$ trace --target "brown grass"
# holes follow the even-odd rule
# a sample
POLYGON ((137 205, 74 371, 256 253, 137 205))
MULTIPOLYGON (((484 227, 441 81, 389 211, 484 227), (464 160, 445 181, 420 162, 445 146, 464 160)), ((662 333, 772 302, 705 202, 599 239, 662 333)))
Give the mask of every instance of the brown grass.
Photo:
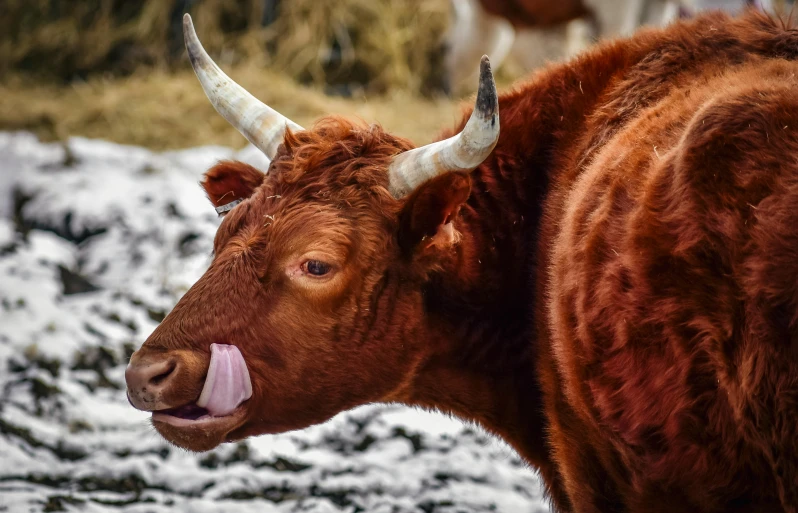
POLYGON ((318 84, 335 85, 350 82, 361 84, 370 92, 383 92, 393 89, 402 89, 417 92, 428 93, 437 86, 441 75, 439 68, 442 63, 442 37, 448 25, 450 5, 448 0, 347 0, 331 2, 321 2, 313 0, 291 0, 282 2, 282 10, 275 23, 266 30, 266 39, 275 46, 267 61, 271 68, 282 72, 298 81, 318 84))
MULTIPOLYGON (((62 139, 69 136, 78 135, 159 149, 178 148, 209 144, 242 147, 246 141, 215 112, 203 92, 194 74, 186 64, 186 70, 173 73, 159 71, 112 79, 97 78, 67 86, 37 83, 18 78, 0 85, 0 130, 29 130, 46 140, 62 139)), ((460 109, 457 101, 423 99, 404 91, 397 91, 375 98, 359 98, 347 99, 326 96, 317 89, 301 86, 279 73, 245 65, 225 70, 237 81, 262 100, 303 126, 326 114, 340 114, 382 124, 386 129, 420 143, 429 142, 442 128, 450 126, 459 118, 460 109)))
MULTIPOLYGON (((186 60, 180 27, 183 3, 177 0, 0 0, 0 130, 30 130, 46 141, 77 135, 161 149, 213 144, 241 147, 246 141, 212 110, 186 60)), ((259 21, 264 16, 262 0, 203 0, 192 2, 190 9, 202 43, 227 73, 264 101, 305 127, 325 114, 341 114, 379 123, 392 132, 424 144, 459 118, 459 105, 434 94, 437 83, 443 76, 440 42, 449 19, 449 0, 281 0, 277 20, 263 29, 259 21), (350 96, 325 96, 325 92, 350 96)))
MULTIPOLYGON (((244 63, 269 67, 305 84, 334 87, 347 92, 359 89, 381 93, 394 89, 430 93, 440 75, 436 72, 441 59, 441 39, 449 20, 449 0, 283 0, 279 4, 275 22, 263 27, 264 2, 260 0, 202 0, 189 3, 188 11, 193 15, 199 36, 211 54, 220 57, 223 64, 244 63)), ((0 5, 0 77, 13 71, 22 71, 41 80, 64 82, 100 74, 127 75, 143 68, 173 69, 183 63, 181 20, 185 4, 182 0, 3 0, 0 5)))

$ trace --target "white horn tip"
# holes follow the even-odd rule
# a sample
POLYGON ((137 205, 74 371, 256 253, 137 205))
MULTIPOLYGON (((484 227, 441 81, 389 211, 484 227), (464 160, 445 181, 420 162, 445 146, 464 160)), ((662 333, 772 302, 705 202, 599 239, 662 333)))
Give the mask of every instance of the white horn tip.
POLYGON ((188 57, 195 72, 200 68, 207 64, 202 46, 197 36, 190 14, 185 13, 183 17, 183 27, 184 41, 188 57))
POLYGON ((185 13, 183 17, 183 27, 184 35, 188 34, 190 32, 189 31, 193 30, 193 24, 192 19, 189 13, 185 13))

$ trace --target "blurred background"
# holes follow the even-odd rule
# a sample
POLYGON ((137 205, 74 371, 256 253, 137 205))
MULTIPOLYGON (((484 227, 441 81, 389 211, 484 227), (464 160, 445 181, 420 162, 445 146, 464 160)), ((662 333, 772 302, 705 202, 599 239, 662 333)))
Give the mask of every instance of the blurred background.
POLYGON ((539 479, 512 450, 477 427, 439 414, 392 406, 365 406, 307 430, 228 444, 203 455, 172 448, 153 432, 147 415, 128 406, 123 385, 126 361, 207 267, 219 220, 197 184, 203 172, 220 159, 237 158, 263 167, 264 159, 209 105, 184 54, 181 18, 190 12, 202 43, 222 68, 254 95, 304 127, 327 113, 359 117, 423 145, 457 121, 475 86, 479 56, 489 54, 501 88, 551 62, 563 61, 603 39, 630 35, 645 26, 659 26, 713 7, 735 12, 749 2, 768 11, 789 12, 793 5, 781 0, 259 0, 0 0, 0 512, 44 511, 329 512, 427 513, 549 511, 539 479))
MULTIPOLYGON (((577 53, 596 40, 629 34, 643 24, 662 25, 682 14, 711 6, 737 10, 746 0, 566 0, 555 2, 530 0, 5 0, 0 3, 0 130, 28 130, 49 141, 77 134, 158 149, 187 147, 210 143, 240 147, 243 139, 214 114, 196 83, 184 54, 181 24, 182 13, 191 12, 202 43, 227 73, 272 106, 303 125, 327 113, 349 114, 380 123, 419 143, 426 142, 457 116, 450 102, 472 91, 478 59, 484 52, 490 55, 503 85, 537 67, 577 53)), ((785 9, 785 0, 764 0, 767 8, 785 9)))

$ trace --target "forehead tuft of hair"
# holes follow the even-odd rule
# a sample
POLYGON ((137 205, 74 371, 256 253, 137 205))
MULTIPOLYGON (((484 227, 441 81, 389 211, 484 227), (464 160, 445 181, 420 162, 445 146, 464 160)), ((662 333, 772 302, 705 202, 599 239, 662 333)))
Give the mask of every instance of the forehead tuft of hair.
POLYGON ((395 155, 414 147, 408 140, 387 133, 378 125, 352 121, 336 116, 328 116, 318 121, 308 130, 297 132, 286 131, 284 141, 275 158, 269 173, 278 184, 293 184, 305 187, 313 194, 323 190, 328 193, 352 187, 380 196, 389 196, 387 168, 395 155))

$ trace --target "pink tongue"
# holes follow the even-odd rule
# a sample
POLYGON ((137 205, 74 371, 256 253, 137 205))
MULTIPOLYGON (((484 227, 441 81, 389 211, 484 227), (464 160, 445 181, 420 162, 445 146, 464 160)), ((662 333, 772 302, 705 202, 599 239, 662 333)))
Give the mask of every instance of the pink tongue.
POLYGON ((217 344, 211 344, 211 360, 203 389, 196 404, 206 409, 213 416, 224 416, 232 412, 240 404, 251 397, 252 391, 250 377, 243 357, 236 346, 217 344))

